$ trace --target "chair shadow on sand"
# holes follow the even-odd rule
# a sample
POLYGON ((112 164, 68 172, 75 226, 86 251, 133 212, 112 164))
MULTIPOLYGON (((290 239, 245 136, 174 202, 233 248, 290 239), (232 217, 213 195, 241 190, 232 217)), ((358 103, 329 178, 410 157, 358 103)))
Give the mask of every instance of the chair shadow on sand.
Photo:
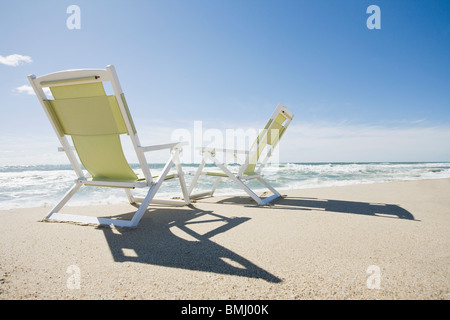
MULTIPOLYGON (((325 199, 306 197, 283 197, 274 201, 270 207, 271 209, 294 210, 313 210, 331 212, 364 215, 387 218, 404 219, 417 221, 411 213, 405 209, 399 206, 394 204, 374 203, 325 199)), ((248 197, 242 196, 236 196, 219 200, 217 203, 224 204, 232 204, 252 206, 256 206, 248 197)))
MULTIPOLYGON (((162 207, 149 208, 136 229, 100 227, 103 231, 115 261, 120 262, 135 262, 169 267, 262 279, 274 283, 281 283, 281 279, 259 267, 245 258, 211 240, 211 237, 230 230, 249 220, 249 217, 228 217, 217 214, 212 211, 205 211, 195 208, 186 208, 175 210, 162 207)), ((398 205, 300 197, 284 197, 275 201, 271 206, 258 207, 262 209, 308 210, 365 215, 377 217, 403 219, 418 221, 411 213, 398 205)), ((257 207, 252 200, 244 196, 235 196, 221 199, 215 203, 226 205, 233 205, 257 207)), ((121 219, 128 219, 134 214, 131 212, 115 217, 121 219)))
MULTIPOLYGON (((219 215, 210 211, 204 211, 194 208, 189 208, 176 210, 159 207, 147 210, 138 227, 134 229, 120 228, 116 229, 100 227, 104 233, 115 262, 135 262, 182 269, 193 270, 253 278, 259 278, 274 283, 280 283, 281 279, 269 273, 243 257, 211 240, 211 237, 227 231, 251 219, 249 218, 235 217, 231 218, 219 215)), ((120 219, 129 218, 133 212, 116 217, 120 219)))

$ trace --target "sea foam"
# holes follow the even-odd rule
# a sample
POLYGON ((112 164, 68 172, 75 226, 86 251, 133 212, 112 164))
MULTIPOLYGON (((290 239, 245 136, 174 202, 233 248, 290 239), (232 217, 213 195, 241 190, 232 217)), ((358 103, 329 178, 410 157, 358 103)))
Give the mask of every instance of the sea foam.
MULTIPOLYGON (((450 162, 432 163, 293 163, 269 164, 262 172, 265 178, 276 188, 280 190, 297 189, 395 181, 404 180, 412 180, 450 178, 450 162)), ((69 165, 34 165, 32 166, 0 166, 0 210, 30 207, 50 207, 57 203, 74 182, 76 175, 69 165)), ((71 206, 122 203, 127 201, 125 193, 122 189, 91 187, 84 187, 66 204, 71 206)), ((158 198, 168 198, 181 195, 178 182, 174 179, 163 184, 158 194, 158 198)), ((215 195, 242 194, 242 190, 237 187, 230 179, 222 179, 215 195)), ((196 192, 208 191, 215 178, 202 176, 196 188, 196 192)), ((199 165, 187 164, 182 166, 186 174, 186 181, 189 185, 199 165)), ((150 164, 151 174, 157 174, 163 168, 163 164, 150 164)), ((250 181, 250 186, 257 191, 265 190, 257 181, 250 181)), ((144 196, 147 189, 136 189, 133 193, 137 196, 144 196)), ((132 165, 139 176, 143 174, 137 165, 132 165)), ((240 168, 236 165, 231 165, 230 169, 234 172, 240 168)))

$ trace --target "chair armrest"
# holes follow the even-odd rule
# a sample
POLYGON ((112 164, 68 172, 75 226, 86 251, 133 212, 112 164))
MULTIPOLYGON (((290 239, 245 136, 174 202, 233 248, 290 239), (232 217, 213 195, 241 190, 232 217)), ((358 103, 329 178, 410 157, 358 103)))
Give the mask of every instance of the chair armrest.
POLYGON ((202 151, 203 152, 207 152, 211 153, 218 152, 228 153, 241 154, 249 154, 249 151, 232 149, 221 148, 207 147, 198 147, 197 149, 202 151))
POLYGON ((187 141, 181 141, 183 142, 178 142, 165 144, 148 146, 139 146, 138 149, 143 152, 155 151, 159 150, 168 149, 173 149, 175 148, 182 149, 183 146, 185 146, 189 144, 187 141))

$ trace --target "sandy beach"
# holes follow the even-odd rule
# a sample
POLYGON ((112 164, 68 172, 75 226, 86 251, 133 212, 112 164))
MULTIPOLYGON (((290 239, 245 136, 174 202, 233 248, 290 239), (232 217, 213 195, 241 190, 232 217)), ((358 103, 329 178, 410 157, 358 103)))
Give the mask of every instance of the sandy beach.
MULTIPOLYGON (((87 226, 73 224, 41 222, 49 208, 15 209, 0 211, 0 299, 257 299, 446 299, 450 299, 450 178, 283 191, 284 197, 270 206, 258 207, 246 196, 217 197, 199 200, 191 207, 174 208, 159 206, 150 207, 136 229, 87 226)), ((129 204, 104 206, 66 207, 62 212, 122 218, 137 209, 129 204)))

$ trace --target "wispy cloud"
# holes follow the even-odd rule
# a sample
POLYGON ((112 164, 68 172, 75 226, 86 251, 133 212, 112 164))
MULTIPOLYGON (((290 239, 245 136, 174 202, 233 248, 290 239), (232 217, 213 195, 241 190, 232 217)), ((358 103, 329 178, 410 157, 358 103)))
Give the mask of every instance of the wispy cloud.
POLYGON ((19 66, 20 64, 27 63, 31 63, 32 61, 31 57, 18 54, 13 54, 5 57, 0 55, 0 63, 5 65, 12 66, 19 66))
POLYGON ((284 140, 280 141, 280 153, 285 160, 303 162, 342 162, 357 161, 361 162, 384 161, 450 161, 450 148, 448 142, 450 138, 450 126, 426 126, 422 124, 397 127, 369 126, 344 124, 344 125, 325 123, 297 123, 291 125, 285 136, 284 140))
MULTIPOLYGON (((320 122, 297 122, 293 122, 280 142, 278 159, 282 162, 381 162, 450 161, 450 125, 428 125, 419 120, 416 124, 406 123, 401 126, 380 125, 320 122)), ((221 126, 215 129, 210 127, 203 126, 203 129, 195 130, 195 125, 187 123, 178 128, 165 125, 149 126, 140 121, 138 129, 141 140, 146 144, 157 144, 178 141, 177 137, 180 129, 187 133, 181 139, 190 143, 183 151, 182 158, 184 162, 197 162, 199 154, 197 148, 202 143, 207 144, 210 138, 207 134, 215 130, 221 135, 226 146, 227 138, 226 129, 221 126)), ((257 132, 261 128, 253 127, 257 132)), ((151 161, 156 160, 152 155, 151 161)))
MULTIPOLYGON (((450 161, 450 126, 428 126, 390 127, 334 124, 330 123, 305 123, 293 123, 286 132, 285 136, 281 139, 279 149, 279 161, 284 162, 381 162, 450 161)), ((24 133, 23 136, 0 135, 0 165, 23 164, 55 164, 68 163, 64 153, 55 151, 58 141, 46 119, 41 128, 47 128, 45 133, 38 132, 34 134, 24 133)), ((172 140, 173 132, 181 128, 165 126, 150 126, 138 125, 139 139, 146 145, 160 144, 178 141, 172 140)), ((184 128, 191 132, 190 145, 183 150, 182 161, 189 164, 194 157, 195 136, 191 125, 184 128)), ((149 154, 148 161, 152 163, 164 163, 167 159, 167 149, 149 154)), ((128 160, 137 163, 137 158, 133 148, 127 137, 123 137, 125 142, 123 148, 128 160)))

